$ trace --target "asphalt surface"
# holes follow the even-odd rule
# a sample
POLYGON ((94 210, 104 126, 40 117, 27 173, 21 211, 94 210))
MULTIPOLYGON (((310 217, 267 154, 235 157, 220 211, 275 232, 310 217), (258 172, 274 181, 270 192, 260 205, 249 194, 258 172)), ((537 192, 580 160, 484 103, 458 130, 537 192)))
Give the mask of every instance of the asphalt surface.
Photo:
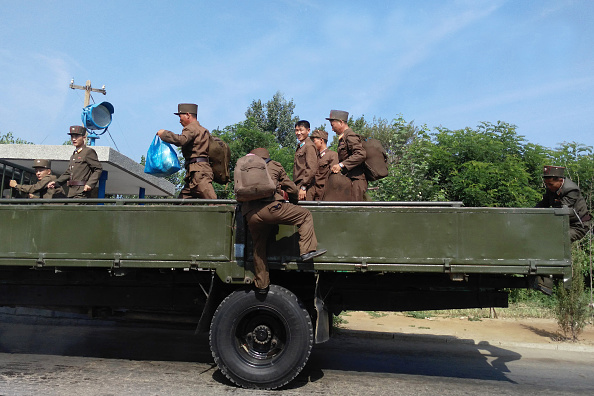
POLYGON ((211 396, 232 394, 237 395, 269 394, 297 395, 326 394, 337 395, 429 395, 434 394, 451 395, 470 394, 493 395, 507 394, 540 395, 544 393, 575 394, 591 394, 594 387, 594 356, 591 349, 581 351, 536 348, 532 345, 500 345, 436 335, 432 337, 397 333, 343 330, 327 343, 315 346, 309 361, 302 373, 283 389, 275 391, 256 391, 237 388, 221 374, 214 364, 206 335, 195 336, 193 326, 125 325, 110 322, 68 321, 50 318, 38 318, 11 322, 1 317, 0 330, 0 395, 171 395, 207 394, 211 396))

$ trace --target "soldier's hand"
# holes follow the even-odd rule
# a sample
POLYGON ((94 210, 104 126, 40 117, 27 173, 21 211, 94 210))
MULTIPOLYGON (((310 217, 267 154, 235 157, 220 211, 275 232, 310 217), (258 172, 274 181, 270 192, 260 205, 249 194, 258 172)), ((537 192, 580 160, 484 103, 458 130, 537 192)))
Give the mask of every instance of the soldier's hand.
POLYGON ((161 130, 157 131, 156 135, 160 137, 161 137, 161 136, 165 130, 163 129, 159 129, 161 130))
POLYGON ((337 173, 341 172, 341 168, 340 165, 336 164, 332 166, 331 170, 333 173, 337 173))
POLYGON ((55 181, 52 181, 47 184, 47 188, 54 188, 55 186, 55 181))
POLYGON ((301 201, 305 200, 306 196, 306 191, 301 189, 300 188, 298 195, 298 199, 301 201))
POLYGON ((16 180, 10 180, 9 185, 11 188, 15 188, 17 185, 17 184, 16 180))
POLYGON ((83 189, 84 192, 87 192, 91 190, 93 188, 88 185, 85 185, 83 189))

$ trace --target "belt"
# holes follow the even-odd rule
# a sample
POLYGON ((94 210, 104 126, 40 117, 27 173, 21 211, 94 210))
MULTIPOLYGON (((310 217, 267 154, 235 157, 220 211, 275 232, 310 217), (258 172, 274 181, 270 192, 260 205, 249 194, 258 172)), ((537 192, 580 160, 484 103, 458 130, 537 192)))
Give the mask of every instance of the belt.
POLYGON ((86 185, 86 181, 75 181, 71 180, 67 182, 67 186, 84 186, 86 185))
POLYGON ((193 163, 204 162, 208 162, 208 158, 206 157, 194 157, 196 158, 192 158, 186 162, 186 166, 187 166, 193 163))

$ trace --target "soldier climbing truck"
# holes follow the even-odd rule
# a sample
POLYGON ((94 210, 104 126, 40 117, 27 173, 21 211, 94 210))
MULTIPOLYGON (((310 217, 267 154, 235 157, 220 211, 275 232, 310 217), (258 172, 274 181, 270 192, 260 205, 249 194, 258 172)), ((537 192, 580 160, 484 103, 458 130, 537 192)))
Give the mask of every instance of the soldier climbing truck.
POLYGON ((307 263, 299 260, 298 236, 294 227, 280 226, 267 245, 272 286, 265 296, 254 291, 250 238, 234 200, 212 200, 172 200, 84 200, 85 205, 72 205, 75 200, 0 200, 0 306, 38 308, 86 313, 96 317, 195 321, 197 332, 209 332, 212 355, 221 372, 243 388, 275 389, 293 380, 306 364, 314 343, 328 341, 332 328, 332 316, 346 310, 396 311, 507 306, 508 289, 536 287, 536 278, 550 278, 568 283, 571 279, 571 264, 568 209, 463 208, 460 203, 328 202, 304 203, 313 214, 319 246, 329 251, 307 263))

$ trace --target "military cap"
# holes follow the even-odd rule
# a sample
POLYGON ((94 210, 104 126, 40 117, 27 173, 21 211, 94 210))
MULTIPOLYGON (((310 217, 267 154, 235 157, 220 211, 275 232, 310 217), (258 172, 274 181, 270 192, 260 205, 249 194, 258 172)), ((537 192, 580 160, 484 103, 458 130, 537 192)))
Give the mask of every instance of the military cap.
POLYGON ((560 177, 560 178, 564 177, 565 167, 555 166, 544 166, 543 173, 543 178, 548 177, 560 177))
POLYGON ((341 120, 345 122, 349 121, 348 120, 349 113, 345 111, 337 110, 331 110, 330 115, 326 120, 341 120))
POLYGON ((327 141, 328 139, 328 134, 326 131, 317 129, 310 134, 310 138, 312 139, 315 138, 319 138, 323 139, 327 141))
POLYGON ((186 103, 181 103, 179 104, 178 105, 178 112, 174 113, 176 115, 188 113, 192 114, 197 115, 198 108, 198 104, 186 103))
POLYGON ((264 159, 270 158, 270 155, 267 149, 263 148, 256 148, 249 153, 252 154, 262 157, 264 159))
POLYGON ((51 169, 51 163, 49 160, 43 159, 35 159, 32 167, 35 168, 40 168, 51 169))
POLYGON ((74 126, 70 126, 68 134, 71 135, 85 135, 86 133, 86 128, 82 126, 76 125, 74 126))

